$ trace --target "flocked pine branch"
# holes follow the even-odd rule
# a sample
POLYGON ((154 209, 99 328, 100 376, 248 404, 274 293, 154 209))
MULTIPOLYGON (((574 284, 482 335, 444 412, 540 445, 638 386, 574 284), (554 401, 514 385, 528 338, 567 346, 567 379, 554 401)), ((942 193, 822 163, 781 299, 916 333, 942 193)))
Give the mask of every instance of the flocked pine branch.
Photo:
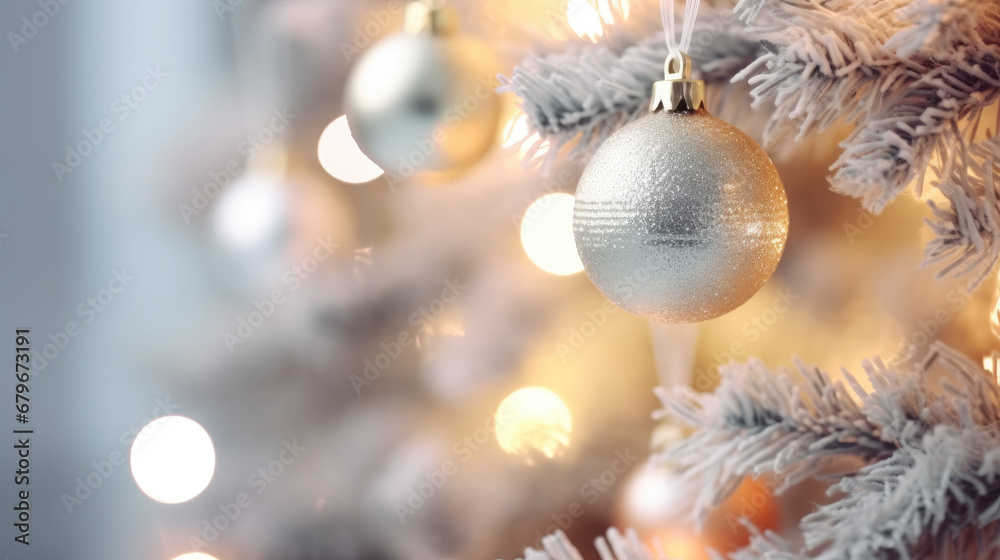
MULTIPOLYGON (((878 359, 863 363, 872 389, 868 392, 846 371, 844 383, 834 381, 821 370, 798 363, 796 372, 771 372, 758 362, 724 367, 722 382, 713 394, 699 394, 682 387, 671 393, 658 391, 667 413, 696 428, 692 437, 653 457, 677 466, 704 494, 696 499, 704 509, 726 498, 746 475, 772 474, 791 482, 818 473, 826 457, 852 455, 865 460, 865 466, 843 478, 828 491, 838 500, 820 507, 800 522, 805 544, 799 551, 774 532, 762 533, 744 519, 753 536, 749 545, 728 555, 729 560, 872 560, 877 559, 962 560, 1000 555, 1000 387, 993 376, 943 344, 935 344, 923 363, 907 370, 889 367, 878 359)), ((596 544, 603 560, 650 560, 654 558, 632 530, 624 536, 613 529, 596 544)), ((560 532, 543 539, 543 551, 527 549, 523 560, 580 560, 578 552, 560 532)), ((695 518, 704 512, 695 507, 695 518)))
MULTIPOLYGON (((996 224, 986 220, 968 219, 971 209, 982 205, 985 179, 958 157, 967 146, 964 136, 954 133, 960 122, 979 119, 983 110, 1000 100, 1000 7, 994 2, 975 0, 852 0, 781 2, 774 0, 741 0, 735 9, 750 25, 748 32, 767 39, 770 51, 733 78, 750 81, 755 106, 773 100, 772 128, 788 120, 797 123, 800 137, 841 120, 857 123, 857 130, 843 143, 844 153, 834 165, 833 190, 859 198, 870 211, 879 212, 914 182, 919 194, 927 168, 936 158, 949 168, 948 179, 954 178, 967 189, 941 189, 955 210, 951 224, 957 234, 931 243, 949 248, 930 247, 930 262, 943 256, 955 274, 979 272, 970 285, 977 285, 997 261, 996 224)), ((996 213, 994 198, 986 212, 996 213)))
MULTIPOLYGON (((661 29, 643 39, 630 35, 618 35, 616 45, 610 46, 603 42, 593 45, 578 45, 564 53, 528 57, 517 66, 510 78, 501 77, 505 87, 518 95, 534 129, 558 147, 579 137, 584 147, 599 143, 613 132, 647 111, 653 83, 664 78, 663 64, 669 52, 661 29)), ((705 6, 699 16, 693 35, 691 56, 699 78, 715 84, 726 84, 733 75, 758 57, 764 51, 758 40, 743 33, 744 26, 731 11, 705 6)))
MULTIPOLYGON (((754 106, 773 105, 764 138, 777 142, 792 123, 801 137, 843 120, 858 127, 843 144, 844 153, 834 166, 833 190, 859 198, 867 208, 878 213, 912 184, 919 194, 930 165, 947 167, 950 171, 938 185, 952 208, 935 213, 937 238, 928 245, 926 264, 943 261, 946 274, 975 274, 969 288, 977 286, 1000 257, 998 224, 990 218, 999 211, 985 175, 975 171, 976 162, 960 158, 967 146, 966 138, 953 132, 962 123, 978 120, 984 109, 1000 101, 1000 3, 990 0, 740 0, 734 11, 749 27, 745 28, 725 11, 702 8, 691 56, 708 81, 723 81, 728 74, 753 86, 754 106)), ((650 30, 647 37, 624 49, 593 46, 525 60, 506 83, 519 95, 535 129, 558 145, 579 137, 586 147, 600 142, 616 129, 641 115, 667 49, 660 34, 650 30)))
POLYGON ((722 382, 713 394, 703 394, 686 387, 677 388, 673 393, 659 387, 656 392, 666 407, 656 413, 656 417, 674 416, 697 429, 692 436, 657 456, 658 460, 670 463, 683 470, 683 476, 694 481, 700 492, 694 502, 695 520, 702 523, 711 508, 720 504, 731 495, 747 476, 771 472, 780 478, 780 491, 816 474, 831 456, 854 455, 870 460, 888 456, 899 447, 895 441, 885 439, 878 427, 870 422, 843 383, 833 381, 821 370, 797 362, 797 370, 803 381, 797 383, 786 373, 773 374, 759 361, 754 360, 745 365, 732 364, 721 368, 722 382))
MULTIPOLYGON (((606 536, 595 539, 595 545, 601 560, 671 560, 663 552, 659 541, 654 542, 655 553, 642 543, 636 531, 629 529, 623 535, 617 528, 612 528, 607 531, 606 536)), ((780 537, 772 533, 761 534, 752 526, 748 526, 754 536, 751 545, 731 555, 731 560, 800 560, 800 556, 780 537)), ((560 529, 542 539, 543 551, 528 547, 524 551, 524 557, 517 560, 582 560, 582 556, 560 529)), ((723 560, 722 556, 710 549, 710 553, 715 560, 723 560)))
POLYGON ((958 275, 974 271, 980 272, 972 284, 980 283, 1000 257, 1000 209, 997 177, 1000 172, 1000 140, 994 137, 972 144, 966 149, 960 137, 956 142, 964 149, 957 155, 962 159, 958 164, 950 157, 947 166, 935 166, 934 170, 940 178, 931 182, 949 200, 948 208, 940 208, 933 200, 928 201, 935 218, 927 222, 936 236, 925 248, 925 264, 948 263, 939 274, 944 274, 961 265, 958 275))
MULTIPOLYGON (((763 534, 755 527, 744 520, 744 524, 751 530, 751 541, 747 546, 730 554, 729 560, 803 560, 803 556, 797 551, 784 539, 772 531, 768 531, 763 534)), ((721 555, 713 553, 713 560, 723 560, 721 555)))
MULTIPOLYGON (((633 530, 627 530, 624 535, 614 527, 607 531, 607 537, 599 537, 595 542, 595 546, 602 560, 669 560, 661 553, 653 554, 640 540, 638 534, 633 530)), ((582 560, 582 556, 562 531, 559 530, 542 538, 543 551, 528 547, 524 551, 524 556, 521 560, 582 560)))
POLYGON ((901 448, 890 458, 866 467, 856 476, 843 479, 833 490, 845 493, 845 497, 804 518, 802 526, 808 548, 820 552, 810 557, 822 560, 883 558, 904 558, 965 559, 995 557, 1000 543, 1000 444, 993 427, 970 425, 960 427, 940 424, 919 443, 901 448))
POLYGON ((806 476, 818 474, 829 456, 855 455, 869 465, 832 487, 844 496, 805 518, 801 524, 807 548, 794 552, 777 536, 756 534, 750 546, 730 556, 734 560, 810 558, 824 560, 890 558, 979 558, 998 551, 1000 543, 1000 390, 993 376, 942 344, 935 344, 926 360, 912 371, 890 368, 878 359, 863 364, 873 390, 867 391, 845 371, 845 383, 834 382, 820 370, 797 364, 798 379, 789 372, 771 373, 758 362, 723 367, 721 384, 713 394, 699 394, 685 388, 658 392, 667 413, 697 429, 689 439, 655 456, 671 463, 702 490, 693 513, 696 519, 730 495, 746 475, 772 474, 785 481, 778 492, 806 476))

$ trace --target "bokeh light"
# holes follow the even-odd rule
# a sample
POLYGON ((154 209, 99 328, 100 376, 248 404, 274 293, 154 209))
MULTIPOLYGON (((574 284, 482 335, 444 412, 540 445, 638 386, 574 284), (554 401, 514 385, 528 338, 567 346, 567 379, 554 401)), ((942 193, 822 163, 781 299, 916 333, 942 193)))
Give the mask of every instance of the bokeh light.
POLYGON ((628 0, 569 0, 567 4, 567 18, 570 26, 578 36, 587 38, 596 43, 598 38, 604 36, 604 25, 615 23, 614 11, 620 14, 623 20, 628 20, 629 6, 628 0))
POLYGON ((363 153, 353 138, 345 115, 338 118, 328 125, 319 138, 317 151, 319 161, 324 170, 334 178, 343 182, 357 184, 369 182, 383 175, 384 171, 363 153))
POLYGON ((287 198, 279 175, 261 173, 250 171, 237 179, 222 194, 214 205, 212 217, 212 228, 218 241, 225 247, 238 251, 249 251, 258 249, 280 239, 286 230, 288 207, 287 198))
POLYGON ((542 196, 528 208, 521 222, 521 242, 526 254, 533 263, 544 271, 558 275, 572 275, 585 269, 577 251, 573 230, 573 211, 575 196, 565 193, 553 193, 542 196))
POLYGON ((991 331, 995 337, 1000 338, 1000 286, 998 286, 997 291, 996 302, 991 309, 989 313, 989 320, 991 331))
POLYGON ((502 401, 495 414, 497 441, 501 448, 509 454, 521 457, 530 461, 539 454, 551 459, 562 453, 569 445, 572 428, 571 416, 569 410, 561 398, 550 390, 540 387, 526 387, 513 392, 502 401))
POLYGON ((174 558, 173 560, 219 560, 214 557, 208 554, 195 552, 196 553, 188 553, 174 558))
POLYGON ((149 497, 159 502, 172 504, 188 501, 202 492, 211 481, 215 468, 215 451, 211 438, 205 429, 195 421, 183 416, 171 415, 155 419, 142 428, 136 436, 131 448, 130 459, 132 475, 140 489, 149 497))
POLYGON ((507 148, 518 146, 518 158, 523 160, 531 153, 530 161, 534 161, 549 152, 551 146, 549 140, 541 141, 540 133, 531 131, 530 120, 527 114, 521 113, 508 121, 503 133, 502 147, 507 148))
POLYGON ((983 361, 983 366, 986 371, 992 374, 996 375, 997 371, 996 370, 995 362, 995 358, 988 356, 984 356, 983 361))

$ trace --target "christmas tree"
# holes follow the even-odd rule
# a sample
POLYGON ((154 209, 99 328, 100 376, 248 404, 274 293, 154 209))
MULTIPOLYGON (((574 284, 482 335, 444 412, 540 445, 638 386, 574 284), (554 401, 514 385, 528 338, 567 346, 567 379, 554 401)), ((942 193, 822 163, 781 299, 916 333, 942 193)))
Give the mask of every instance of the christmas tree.
MULTIPOLYGON (((553 560, 974 559, 1000 556, 1000 311, 996 262, 1000 259, 1000 4, 992 0, 545 0, 471 1, 219 0, 194 6, 141 2, 126 6, 60 4, 51 26, 77 24, 72 86, 44 90, 80 92, 71 127, 73 141, 44 172, 74 195, 65 223, 72 252, 88 247, 76 335, 59 307, 37 392, 61 396, 66 411, 39 433, 64 434, 58 458, 42 455, 52 486, 35 497, 65 541, 40 544, 41 555, 207 560, 496 559, 553 560), (165 415, 186 417, 194 430, 166 458, 144 450, 139 434, 165 415), (197 451, 211 459, 207 477, 176 495, 162 489, 197 451), (133 476, 105 473, 128 455, 133 476), (113 298, 104 261, 115 267, 113 298), (163 59, 136 76, 121 74, 163 59)), ((21 65, 57 33, 10 40, 21 65)), ((1 250, 30 237, 5 213, 1 250)))
MULTIPOLYGON (((306 386, 330 386, 313 405, 325 420, 306 414, 301 430, 333 425, 313 446, 350 453, 352 429, 381 435, 350 476, 365 481, 332 500, 362 506, 363 515, 324 510, 314 527, 347 525, 355 530, 282 534, 276 549, 352 558, 350 550, 410 558, 508 556, 524 548, 524 558, 577 558, 592 552, 569 541, 600 536, 595 548, 602 558, 975 558, 994 551, 997 489, 992 459, 998 402, 995 377, 943 342, 975 356, 988 354, 999 219, 994 179, 1000 62, 1000 12, 991 2, 757 2, 684 4, 598 0, 556 5, 490 6, 423 4, 375 7, 338 46, 345 59, 343 101, 328 108, 345 114, 320 135, 319 162, 343 187, 354 204, 370 208, 350 234, 336 232, 338 260, 302 298, 296 324, 265 327, 252 346, 233 340, 237 369, 271 376, 274 347, 286 347, 294 382, 277 389, 293 398, 306 386), (690 55, 691 79, 705 81, 705 108, 768 148, 787 191, 791 225, 763 231, 789 240, 776 275, 732 312, 697 326, 665 326, 631 317, 594 291, 575 252, 570 216, 581 178, 612 135, 646 116, 666 61, 675 50, 690 55), (655 386, 662 408, 631 406, 655 386), (429 79, 449 70, 462 76, 447 89, 429 79), (908 251, 924 238, 921 261, 908 251), (856 377, 844 370, 860 364, 866 374, 856 377), (442 121, 450 134, 433 138, 442 121), (377 417, 382 429, 363 429, 377 417)), ((316 127, 283 147, 283 184, 306 183, 316 166, 298 156, 317 140, 316 127)), ((272 30, 271 52, 315 48, 304 28, 272 30)), ((697 281, 745 288, 746 274, 735 269, 731 278, 707 271, 697 281)), ((279 4, 258 16, 267 28, 295 9, 279 4)), ((728 154, 702 149, 703 168, 728 154)), ((315 231, 293 240, 307 251, 315 231)), ((329 232, 329 217, 319 217, 317 228, 329 232)), ((650 295, 638 280, 627 289, 650 295)))

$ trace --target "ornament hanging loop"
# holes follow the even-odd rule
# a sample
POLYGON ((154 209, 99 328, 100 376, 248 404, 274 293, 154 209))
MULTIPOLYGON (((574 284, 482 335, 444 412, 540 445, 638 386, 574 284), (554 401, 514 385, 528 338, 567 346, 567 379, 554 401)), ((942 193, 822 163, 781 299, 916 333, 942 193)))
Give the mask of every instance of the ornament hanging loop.
POLYGON ((404 20, 404 31, 409 34, 414 35, 426 34, 443 37, 454 35, 458 29, 458 20, 456 12, 442 0, 415 0, 406 5, 404 20))
POLYGON ((689 112, 704 109, 705 87, 703 80, 692 80, 692 63, 688 54, 680 50, 672 50, 666 59, 664 65, 665 79, 654 83, 650 111, 654 113, 664 110, 674 112, 682 111, 689 112))
POLYGON ((679 50, 673 50, 666 59, 664 65, 664 74, 666 80, 690 80, 692 73, 692 63, 689 55, 679 50))

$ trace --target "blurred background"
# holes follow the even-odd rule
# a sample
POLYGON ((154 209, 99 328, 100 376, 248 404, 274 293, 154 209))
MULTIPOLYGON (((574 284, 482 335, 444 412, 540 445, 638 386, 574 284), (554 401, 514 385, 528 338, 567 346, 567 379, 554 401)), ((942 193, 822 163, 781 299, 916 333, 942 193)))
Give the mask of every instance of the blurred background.
MULTIPOLYGON (((451 79, 416 45, 390 43, 405 35, 406 3, 375 0, 238 0, 133 2, 44 0, 0 6, 9 48, 0 49, 3 71, 0 224, 1 354, 14 363, 14 328, 32 329, 31 545, 15 544, 14 436, 3 443, 2 554, 16 558, 165 559, 196 552, 221 560, 351 560, 515 558, 561 527, 593 559, 589 543, 610 526, 635 527, 645 539, 660 538, 670 557, 702 559, 706 545, 727 551, 746 543, 738 515, 767 528, 790 529, 824 494, 817 483, 775 499, 766 480, 746 483, 698 535, 686 522, 669 466, 647 466, 651 451, 685 435, 678 426, 653 422, 654 386, 686 384, 709 391, 718 380, 718 365, 755 356, 778 368, 797 357, 836 373, 876 354, 902 363, 920 357, 939 339, 978 359, 996 346, 988 324, 997 307, 995 279, 974 293, 920 269, 925 203, 907 194, 876 218, 854 200, 829 193, 825 177, 846 126, 784 147, 775 157, 788 194, 792 226, 779 271, 751 301, 726 316, 695 326, 652 325, 613 306, 590 284, 575 253, 568 217, 583 161, 547 152, 510 93, 490 94, 526 53, 559 51, 600 39, 608 23, 600 2, 555 0, 451 1, 459 28, 443 58, 465 69, 461 86, 480 93, 447 106, 417 100, 413 112, 462 122, 463 133, 415 157, 377 166, 360 151, 343 116, 352 110, 362 114, 408 79, 436 85, 451 79), (193 420, 149 424, 165 414, 193 420), (362 53, 386 44, 375 61, 362 53), (426 159, 441 169, 420 170, 426 159)), ((758 138, 764 122, 739 91, 716 97, 714 112, 758 138)), ((647 0, 632 0, 624 25, 654 26, 647 0)), ((395 137, 391 117, 355 134, 384 145, 395 137)), ((14 379, 0 383, 6 427, 18 428, 13 419, 14 379)), ((456 21, 431 20, 410 16, 451 32, 456 21)))

